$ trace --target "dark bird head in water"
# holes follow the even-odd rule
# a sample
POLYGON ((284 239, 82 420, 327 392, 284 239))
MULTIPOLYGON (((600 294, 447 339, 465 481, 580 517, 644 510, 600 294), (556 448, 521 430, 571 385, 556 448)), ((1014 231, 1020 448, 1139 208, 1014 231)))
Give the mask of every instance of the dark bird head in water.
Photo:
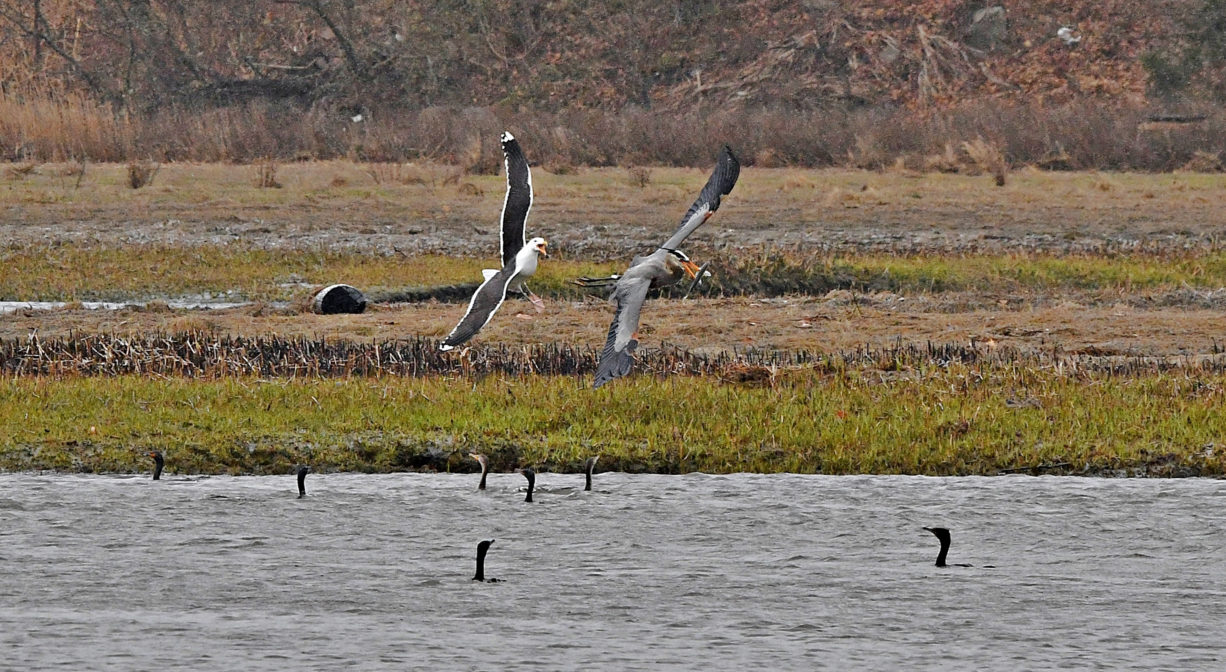
POLYGON ((297 468, 297 481, 299 493, 298 498, 302 498, 306 496, 305 481, 306 476, 310 471, 309 466, 304 465, 297 468))
POLYGON ((489 468, 488 459, 484 454, 471 453, 468 455, 479 463, 481 467, 481 476, 478 488, 480 490, 486 490, 486 481, 489 468))
POLYGON ((529 468, 521 469, 521 472, 528 481, 528 487, 525 502, 533 502, 533 494, 535 482, 535 473, 533 469, 529 468))
POLYGON ((477 545, 476 566, 476 572, 472 580, 486 582, 499 582, 500 580, 495 578, 486 580, 484 573, 484 562, 490 546, 494 543, 495 539, 481 540, 477 545))
POLYGON ((969 567, 972 565, 966 564, 959 564, 947 565, 946 560, 951 541, 951 536, 948 528, 938 527, 924 527, 924 529, 930 532, 937 537, 940 543, 940 549, 934 566, 941 567, 953 566, 958 567, 969 567))
POLYGON ((599 455, 587 458, 585 465, 585 477, 586 475, 585 491, 590 491, 592 484, 592 476, 594 468, 599 458, 599 455))
POLYGON ((165 465, 164 457, 161 451, 151 451, 147 454, 154 459, 155 465, 152 480, 160 480, 161 475, 165 465))

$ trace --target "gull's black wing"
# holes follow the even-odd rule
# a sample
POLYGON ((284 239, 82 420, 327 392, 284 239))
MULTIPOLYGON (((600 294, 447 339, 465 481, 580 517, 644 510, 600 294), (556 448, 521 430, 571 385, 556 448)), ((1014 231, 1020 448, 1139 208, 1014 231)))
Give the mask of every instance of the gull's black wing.
POLYGON ((504 300, 508 286, 516 274, 513 262, 484 280, 471 298, 467 311, 458 324, 440 345, 440 349, 449 350, 468 341, 478 333, 493 316, 504 300))
POLYGON ((501 137, 507 183, 507 190, 501 217, 500 230, 500 242, 501 262, 504 267, 513 264, 515 256, 526 243, 525 224, 533 197, 529 165, 517 140, 508 132, 504 132, 501 137))

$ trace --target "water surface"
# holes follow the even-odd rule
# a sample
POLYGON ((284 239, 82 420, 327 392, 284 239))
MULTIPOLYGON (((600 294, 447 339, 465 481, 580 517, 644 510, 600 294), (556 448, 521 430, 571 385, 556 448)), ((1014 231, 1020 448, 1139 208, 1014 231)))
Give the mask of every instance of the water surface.
POLYGON ((492 474, 487 492, 478 492, 472 475, 310 475, 308 498, 297 500, 293 477, 217 477, 153 482, 146 477, 0 474, 0 648, 10 669, 510 669, 883 669, 1010 669, 1056 667, 1116 669, 1221 669, 1226 656, 1226 484, 1212 480, 1116 480, 1015 477, 975 478, 774 476, 640 476, 598 473, 595 492, 581 492, 582 475, 540 474, 536 502, 524 504, 521 475, 492 474), (973 562, 972 568, 935 568, 936 540, 921 528, 936 524, 954 531, 950 562, 973 562), (504 583, 472 583, 475 543, 493 537, 486 573, 504 583))

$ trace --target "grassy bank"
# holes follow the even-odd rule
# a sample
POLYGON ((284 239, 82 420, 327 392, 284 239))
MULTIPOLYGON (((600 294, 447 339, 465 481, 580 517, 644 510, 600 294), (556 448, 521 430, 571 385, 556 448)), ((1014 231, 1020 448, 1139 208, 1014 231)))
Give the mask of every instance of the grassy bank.
POLYGON ((586 456, 600 452, 602 468, 632 471, 895 473, 941 475, 992 474, 1013 470, 1120 475, 1226 475, 1226 462, 1215 445, 1226 432, 1226 414, 1221 413, 1226 375, 1216 373, 1119 376, 1106 373, 1067 375, 1053 368, 954 365, 897 372, 850 368, 782 371, 769 385, 734 384, 707 377, 631 378, 595 392, 579 377, 395 378, 275 380, 228 378, 206 381, 133 377, 16 378, 0 383, 0 425, 10 428, 0 439, 0 468, 132 472, 148 468, 147 449, 165 450, 171 470, 180 473, 282 473, 301 461, 323 470, 392 471, 410 469, 472 470, 468 451, 488 452, 499 470, 527 464, 546 470, 573 470, 586 456))
MULTIPOLYGON (((374 255, 351 250, 311 251, 262 248, 239 244, 190 246, 142 245, 115 247, 78 245, 14 246, 0 250, 0 300, 125 300, 204 295, 248 300, 281 301, 304 297, 308 287, 343 282, 357 286, 377 299, 416 299, 435 295, 443 300, 466 301, 470 291, 440 292, 440 288, 479 283, 481 269, 490 266, 496 259, 396 254, 374 255)), ((1161 291, 1186 287, 1215 289, 1226 285, 1226 250, 1208 249, 1153 253, 1148 252, 1047 254, 1030 253, 966 254, 850 254, 750 249, 706 254, 714 275, 698 292, 705 295, 745 295, 824 294, 835 289, 921 293, 975 290, 993 292, 1085 290, 1161 291)), ((574 298, 603 291, 581 289, 569 281, 583 275, 599 276, 623 270, 625 263, 547 259, 531 284, 535 292, 556 298, 574 298)))
MULTIPOLYGON (((475 285, 481 281, 481 270, 497 263, 494 257, 482 259, 425 255, 409 257, 394 254, 379 256, 348 251, 311 251, 257 248, 243 245, 183 247, 158 245, 114 248, 85 246, 15 247, 0 251, 0 300, 131 300, 204 295, 249 300, 282 301, 305 297, 311 288, 341 282, 357 286, 377 298, 447 286, 475 285)), ((542 264, 533 284, 534 291, 551 295, 576 292, 569 280, 584 275, 604 275, 613 272, 613 265, 552 259, 542 264)), ((471 289, 455 296, 467 302, 471 289)))

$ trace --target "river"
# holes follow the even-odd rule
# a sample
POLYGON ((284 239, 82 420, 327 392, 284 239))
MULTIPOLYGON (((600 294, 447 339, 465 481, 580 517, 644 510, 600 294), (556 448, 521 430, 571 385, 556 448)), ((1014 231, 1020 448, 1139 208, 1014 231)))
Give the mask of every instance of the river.
POLYGON ((143 477, 51 474, 0 474, 0 668, 22 670, 666 669, 1145 669, 1223 669, 1226 651, 1226 483, 1215 480, 1120 480, 1023 476, 972 478, 597 474, 594 492, 582 492, 582 475, 543 473, 533 503, 523 503, 525 480, 518 474, 491 474, 489 490, 478 492, 473 474, 311 474, 306 499, 297 499, 293 477, 143 477), (951 528, 950 562, 976 566, 935 568, 938 542, 923 526, 951 528), (485 572, 502 583, 472 582, 476 543, 494 537, 485 572))

